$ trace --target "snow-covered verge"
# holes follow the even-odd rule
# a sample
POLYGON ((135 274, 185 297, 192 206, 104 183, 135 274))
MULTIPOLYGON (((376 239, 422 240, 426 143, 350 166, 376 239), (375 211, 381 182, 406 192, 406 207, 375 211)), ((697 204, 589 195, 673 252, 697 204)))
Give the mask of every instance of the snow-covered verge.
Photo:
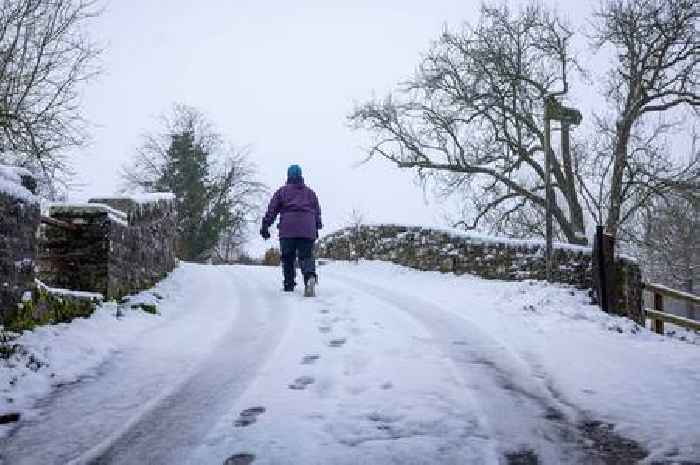
MULTIPOLYGON (((3 349, 4 357, 0 357, 0 414, 11 412, 20 412, 24 418, 31 417, 34 404, 47 395, 57 386, 72 383, 89 374, 121 347, 128 344, 142 332, 182 313, 183 309, 178 305, 183 285, 188 280, 185 270, 177 269, 165 280, 152 289, 133 296, 120 304, 113 301, 100 304, 91 317, 75 319, 71 322, 38 327, 31 331, 25 331, 21 334, 4 333, 3 349), (159 315, 153 315, 148 311, 156 307, 159 315)), ((11 426, 0 427, 0 437, 7 433, 11 426)))
MULTIPOLYGON (((321 269, 331 275, 373 285, 382 284, 398 294, 428 301, 466 321, 497 341, 504 353, 512 354, 527 366, 526 376, 544 379, 549 389, 589 418, 614 424, 616 432, 640 442, 652 453, 650 459, 663 459, 671 455, 674 459, 699 460, 700 454, 700 346, 692 343, 700 340, 697 333, 685 332, 682 339, 657 335, 625 318, 608 315, 591 305, 585 293, 565 286, 534 282, 505 282, 484 280, 468 276, 459 277, 433 272, 422 272, 382 262, 362 262, 358 265, 336 261, 321 269)), ((522 378, 524 384, 531 382, 522 378)))

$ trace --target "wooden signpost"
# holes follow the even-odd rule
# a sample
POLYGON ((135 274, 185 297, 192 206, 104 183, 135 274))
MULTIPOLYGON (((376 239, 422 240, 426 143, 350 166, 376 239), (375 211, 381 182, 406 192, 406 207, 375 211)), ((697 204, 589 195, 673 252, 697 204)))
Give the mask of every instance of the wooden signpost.
MULTIPOLYGON (((551 149, 551 120, 558 121, 562 124, 562 138, 569 138, 569 126, 578 126, 582 120, 582 116, 580 111, 574 108, 564 106, 557 100, 556 95, 562 95, 566 93, 566 85, 563 93, 549 95, 545 98, 544 119, 544 141, 545 163, 545 194, 546 216, 546 244, 545 248, 546 274, 547 281, 552 282, 552 253, 553 231, 553 210, 554 194, 551 182, 551 168, 553 151, 551 149)), ((568 147, 568 140, 563 145, 568 147)))

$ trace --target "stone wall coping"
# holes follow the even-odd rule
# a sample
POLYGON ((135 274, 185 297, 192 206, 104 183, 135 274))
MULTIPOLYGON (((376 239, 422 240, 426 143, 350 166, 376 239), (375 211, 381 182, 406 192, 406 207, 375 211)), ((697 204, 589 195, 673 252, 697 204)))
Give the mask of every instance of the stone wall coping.
POLYGON ((155 203, 163 201, 167 201, 169 202, 175 200, 175 194, 170 192, 159 192, 155 193, 146 193, 130 195, 128 198, 140 204, 155 203))
POLYGON ((101 301, 104 301, 104 297, 103 294, 94 292, 79 291, 57 288, 51 287, 45 284, 41 281, 39 279, 35 279, 35 283, 38 288, 45 291, 50 294, 60 296, 101 301))
MULTIPOLYGON (((428 227, 416 225, 384 223, 378 224, 368 223, 361 226, 372 229, 377 229, 400 228, 405 229, 409 232, 417 233, 419 232, 426 233, 445 234, 452 238, 464 240, 470 244, 481 245, 507 245, 523 247, 545 247, 545 241, 540 239, 516 239, 489 235, 472 232, 446 227, 428 227)), ((588 254, 592 254, 592 247, 558 242, 554 242, 553 247, 557 249, 571 251, 580 252, 588 254)), ((324 239, 333 236, 351 232, 356 228, 351 226, 340 229, 321 238, 324 239)))
POLYGON ((34 204, 39 204, 40 198, 34 194, 22 184, 22 177, 35 179, 31 172, 24 168, 20 167, 5 165, 0 165, 0 193, 3 193, 27 203, 34 204))
MULTIPOLYGON (((500 245, 517 247, 538 248, 545 248, 545 241, 542 239, 518 239, 495 236, 446 227, 436 226, 425 226, 395 223, 368 223, 360 226, 374 230, 394 228, 405 229, 410 233, 445 234, 452 239, 459 239, 471 245, 500 245)), ((554 241, 553 248, 558 250, 583 253, 587 255, 591 255, 593 250, 591 246, 587 246, 565 243, 554 241)), ((329 239, 340 235, 351 234, 356 227, 351 226, 342 228, 322 237, 321 240, 329 239)), ((620 253, 616 253, 616 257, 623 260, 637 263, 636 258, 620 253)))
POLYGON ((124 226, 128 226, 127 213, 120 210, 117 210, 107 205, 98 203, 54 203, 49 205, 49 210, 51 217, 55 214, 65 214, 79 216, 86 214, 102 213, 107 215, 109 219, 124 226))
POLYGON ((134 194, 122 196, 102 196, 90 199, 89 202, 104 203, 108 201, 123 201, 132 202, 139 205, 156 204, 160 202, 171 202, 175 200, 175 194, 168 192, 160 192, 156 193, 150 193, 134 194))

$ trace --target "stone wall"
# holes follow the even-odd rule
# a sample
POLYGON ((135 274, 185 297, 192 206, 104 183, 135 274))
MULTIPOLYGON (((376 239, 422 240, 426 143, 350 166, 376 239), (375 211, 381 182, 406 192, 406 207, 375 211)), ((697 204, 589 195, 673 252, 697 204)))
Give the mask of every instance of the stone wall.
POLYGON ((44 226, 39 259, 41 280, 50 286, 68 289, 101 293, 108 299, 117 299, 129 294, 151 287, 175 267, 177 262, 175 254, 176 224, 176 214, 173 200, 166 196, 138 200, 126 198, 92 199, 88 204, 70 205, 55 205, 50 208, 50 217, 76 227, 71 229, 52 226, 44 226))
MULTIPOLYGON (((324 237, 318 242, 318 257, 340 260, 366 259, 388 261, 421 270, 460 274, 468 273, 490 279, 515 280, 535 279, 543 281, 546 277, 546 265, 544 257, 544 242, 481 237, 453 231, 394 225, 380 225, 344 229, 324 237)), ((555 243, 553 254, 553 281, 584 289, 591 289, 591 248, 555 243)), ((627 316, 643 324, 641 309, 641 277, 639 266, 633 261, 621 258, 616 258, 616 298, 615 313, 627 316)))
POLYGON ((10 186, 10 180, 1 174, 12 176, 9 167, 0 167, 4 170, 0 175, 0 180, 9 183, 0 185, 0 324, 14 320, 23 306, 23 300, 30 300, 32 291, 34 287, 34 276, 36 253, 36 233, 40 220, 40 211, 38 200, 33 197, 36 184, 33 178, 21 170, 17 172, 16 185, 10 186))

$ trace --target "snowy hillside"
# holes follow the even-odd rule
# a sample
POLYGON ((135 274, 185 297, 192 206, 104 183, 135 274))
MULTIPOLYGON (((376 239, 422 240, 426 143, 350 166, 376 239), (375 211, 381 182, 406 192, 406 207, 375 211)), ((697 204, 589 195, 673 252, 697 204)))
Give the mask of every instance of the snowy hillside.
POLYGON ((631 463, 649 453, 648 462, 700 461, 700 344, 659 336, 624 319, 607 316, 591 305, 583 292, 536 282, 504 282, 415 271, 384 263, 333 263, 320 268, 319 298, 308 299, 280 292, 280 271, 276 268, 183 265, 153 291, 143 293, 121 308, 108 303, 90 319, 40 329, 15 340, 25 348, 0 367, 1 410, 20 410, 24 416, 16 427, 7 426, 0 450, 6 464, 82 463, 95 459, 110 463, 215 464, 241 453, 232 463, 289 464, 465 464, 531 463, 516 460, 538 457, 539 463, 631 463), (159 316, 131 309, 138 301, 157 304, 159 316))

